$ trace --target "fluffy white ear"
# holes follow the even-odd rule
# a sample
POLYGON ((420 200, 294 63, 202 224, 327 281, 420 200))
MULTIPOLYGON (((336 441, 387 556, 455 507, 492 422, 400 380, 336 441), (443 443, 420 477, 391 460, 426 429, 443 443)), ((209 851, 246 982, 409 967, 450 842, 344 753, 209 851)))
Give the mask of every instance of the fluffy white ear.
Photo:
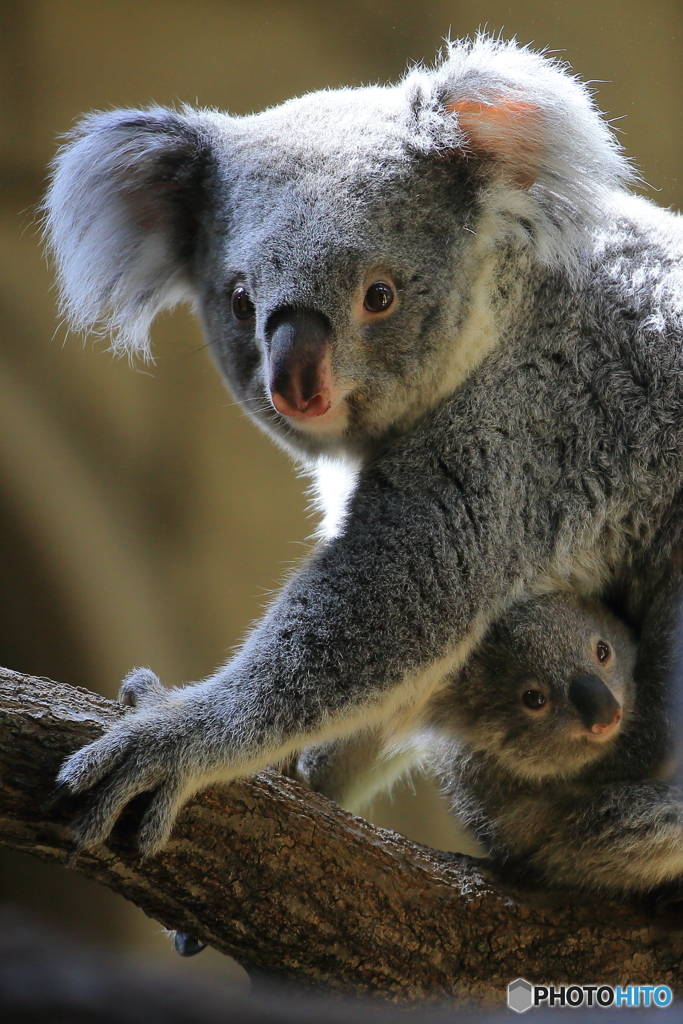
POLYGON ((540 108, 532 103, 506 97, 501 97, 492 103, 487 103, 463 99, 447 104, 446 110, 455 114, 460 128, 466 135, 466 147, 479 157, 493 161, 512 182, 521 188, 528 189, 534 184, 542 163, 543 155, 543 114, 540 108))
POLYGON ((496 221, 498 233, 514 230, 521 245, 531 244, 542 263, 576 270, 585 238, 611 220, 625 190, 636 177, 611 130, 597 110, 587 87, 571 74, 566 65, 512 42, 481 35, 474 39, 450 43, 434 70, 418 67, 410 72, 405 81, 411 107, 420 102, 425 115, 425 138, 443 152, 457 153, 478 162, 488 185, 487 210, 496 221))
POLYGON ((181 112, 163 108, 139 111, 125 110, 89 115, 77 126, 54 161, 52 182, 44 203, 46 237, 56 262, 63 312, 76 330, 92 330, 97 326, 111 333, 114 349, 126 348, 148 354, 150 322, 160 310, 192 295, 192 262, 198 223, 204 201, 205 183, 212 167, 212 132, 216 115, 186 109, 181 112))

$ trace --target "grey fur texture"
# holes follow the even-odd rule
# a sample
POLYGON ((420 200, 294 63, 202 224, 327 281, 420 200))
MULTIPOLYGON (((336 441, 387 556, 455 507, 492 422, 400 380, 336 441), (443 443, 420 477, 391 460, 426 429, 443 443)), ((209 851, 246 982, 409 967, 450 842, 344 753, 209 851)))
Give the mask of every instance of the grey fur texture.
MULTIPOLYGON (((47 232, 58 268, 64 304, 76 327, 114 330, 115 343, 145 350, 148 324, 159 309, 181 297, 193 300, 225 381, 250 415, 313 474, 325 515, 319 546, 287 584, 235 658, 202 683, 165 691, 140 674, 127 683, 138 707, 105 736, 68 759, 59 777, 71 790, 97 794, 76 832, 82 846, 104 841, 121 809, 137 792, 156 791, 140 833, 141 850, 152 854, 167 841, 177 809, 189 794, 212 781, 238 776, 304 748, 377 726, 384 735, 409 733, 486 631, 521 594, 568 589, 584 595, 616 594, 645 651, 657 633, 651 601, 680 541, 683 432, 682 278, 683 236, 680 219, 627 192, 631 171, 585 89, 556 62, 512 44, 483 38, 451 45, 435 69, 417 68, 396 86, 315 93, 247 118, 190 109, 121 111, 87 117, 58 156, 46 204, 47 232), (374 311, 367 299, 377 281, 392 297, 387 310, 374 311), (324 414, 308 415, 310 397, 328 400, 324 414), (236 317, 232 303, 240 296, 254 305, 236 317), (283 393, 294 411, 277 411, 283 393)), ((648 692, 659 712, 632 729, 629 749, 640 774, 659 757, 665 730, 658 653, 635 670, 637 692, 648 692)))

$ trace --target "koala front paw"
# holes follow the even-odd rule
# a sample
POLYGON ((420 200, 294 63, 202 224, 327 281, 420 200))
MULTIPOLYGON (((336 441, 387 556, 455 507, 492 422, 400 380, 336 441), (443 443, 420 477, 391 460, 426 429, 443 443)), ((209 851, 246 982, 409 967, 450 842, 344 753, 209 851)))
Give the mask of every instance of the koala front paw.
POLYGON ((92 804, 72 828, 78 849, 85 849, 105 840, 125 806, 139 794, 149 792, 154 794, 141 822, 139 833, 139 846, 143 856, 149 856, 159 851, 167 841, 179 809, 193 788, 191 784, 195 759, 191 754, 192 731, 177 701, 173 704, 170 693, 148 669, 137 669, 125 679, 121 692, 122 701, 138 710, 126 716, 99 739, 69 756, 58 774, 57 784, 75 794, 92 793, 92 804))

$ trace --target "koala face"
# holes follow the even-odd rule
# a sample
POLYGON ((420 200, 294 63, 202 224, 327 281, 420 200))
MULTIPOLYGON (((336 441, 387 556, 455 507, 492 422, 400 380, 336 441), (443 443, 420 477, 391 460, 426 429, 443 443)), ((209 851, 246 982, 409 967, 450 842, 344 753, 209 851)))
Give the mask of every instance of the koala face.
POLYGON ((515 606, 491 628, 464 670, 438 699, 434 715, 439 727, 454 732, 474 748, 487 751, 500 760, 511 773, 531 779, 576 775, 584 766, 604 755, 627 723, 634 699, 632 675, 635 659, 635 644, 625 625, 596 603, 562 595, 529 599, 515 606))
POLYGON ((199 304, 212 349, 228 384, 245 407, 278 441, 310 453, 361 446, 401 428, 433 402, 436 382, 444 373, 444 348, 453 346, 470 281, 459 270, 476 241, 471 228, 477 206, 475 181, 466 161, 456 156, 421 152, 406 125, 408 110, 389 90, 374 90, 374 110, 352 90, 307 97, 255 116, 226 122, 225 157, 215 164, 214 195, 226 197, 207 210, 198 260, 199 304))
POLYGON ((415 68, 395 86, 317 92, 247 118, 188 107, 114 111, 86 116, 57 157, 45 205, 47 239, 55 257, 64 310, 73 328, 110 331, 114 348, 149 352, 149 327, 158 312, 186 299, 200 312, 216 361, 244 409, 295 455, 371 454, 454 391, 504 334, 526 294, 520 280, 524 269, 562 268, 576 274, 578 253, 612 209, 610 196, 632 174, 607 125, 599 117, 584 86, 546 59, 518 46, 484 38, 447 47, 434 69, 415 68))

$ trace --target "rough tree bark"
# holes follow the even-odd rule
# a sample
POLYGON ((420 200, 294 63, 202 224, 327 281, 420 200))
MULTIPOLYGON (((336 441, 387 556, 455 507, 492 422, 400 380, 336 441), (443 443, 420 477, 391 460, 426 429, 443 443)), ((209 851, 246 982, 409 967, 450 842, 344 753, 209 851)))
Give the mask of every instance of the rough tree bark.
MULTIPOLYGON (((168 847, 158 856, 141 862, 134 844, 134 827, 142 802, 127 811, 110 842, 76 858, 75 869, 121 893, 166 927, 189 932, 248 967, 310 985, 378 995, 397 1001, 454 999, 466 1004, 501 1005, 508 982, 520 975, 536 983, 667 984, 680 991, 683 985, 683 921, 675 914, 653 917, 643 906, 581 897, 569 892, 542 893, 510 887, 496 878, 483 861, 434 851, 373 826, 273 771, 205 792, 185 806, 168 847)), ((0 670, 0 844, 65 864, 72 850, 68 823, 76 807, 45 808, 61 760, 127 711, 117 704, 80 688, 0 670)))

